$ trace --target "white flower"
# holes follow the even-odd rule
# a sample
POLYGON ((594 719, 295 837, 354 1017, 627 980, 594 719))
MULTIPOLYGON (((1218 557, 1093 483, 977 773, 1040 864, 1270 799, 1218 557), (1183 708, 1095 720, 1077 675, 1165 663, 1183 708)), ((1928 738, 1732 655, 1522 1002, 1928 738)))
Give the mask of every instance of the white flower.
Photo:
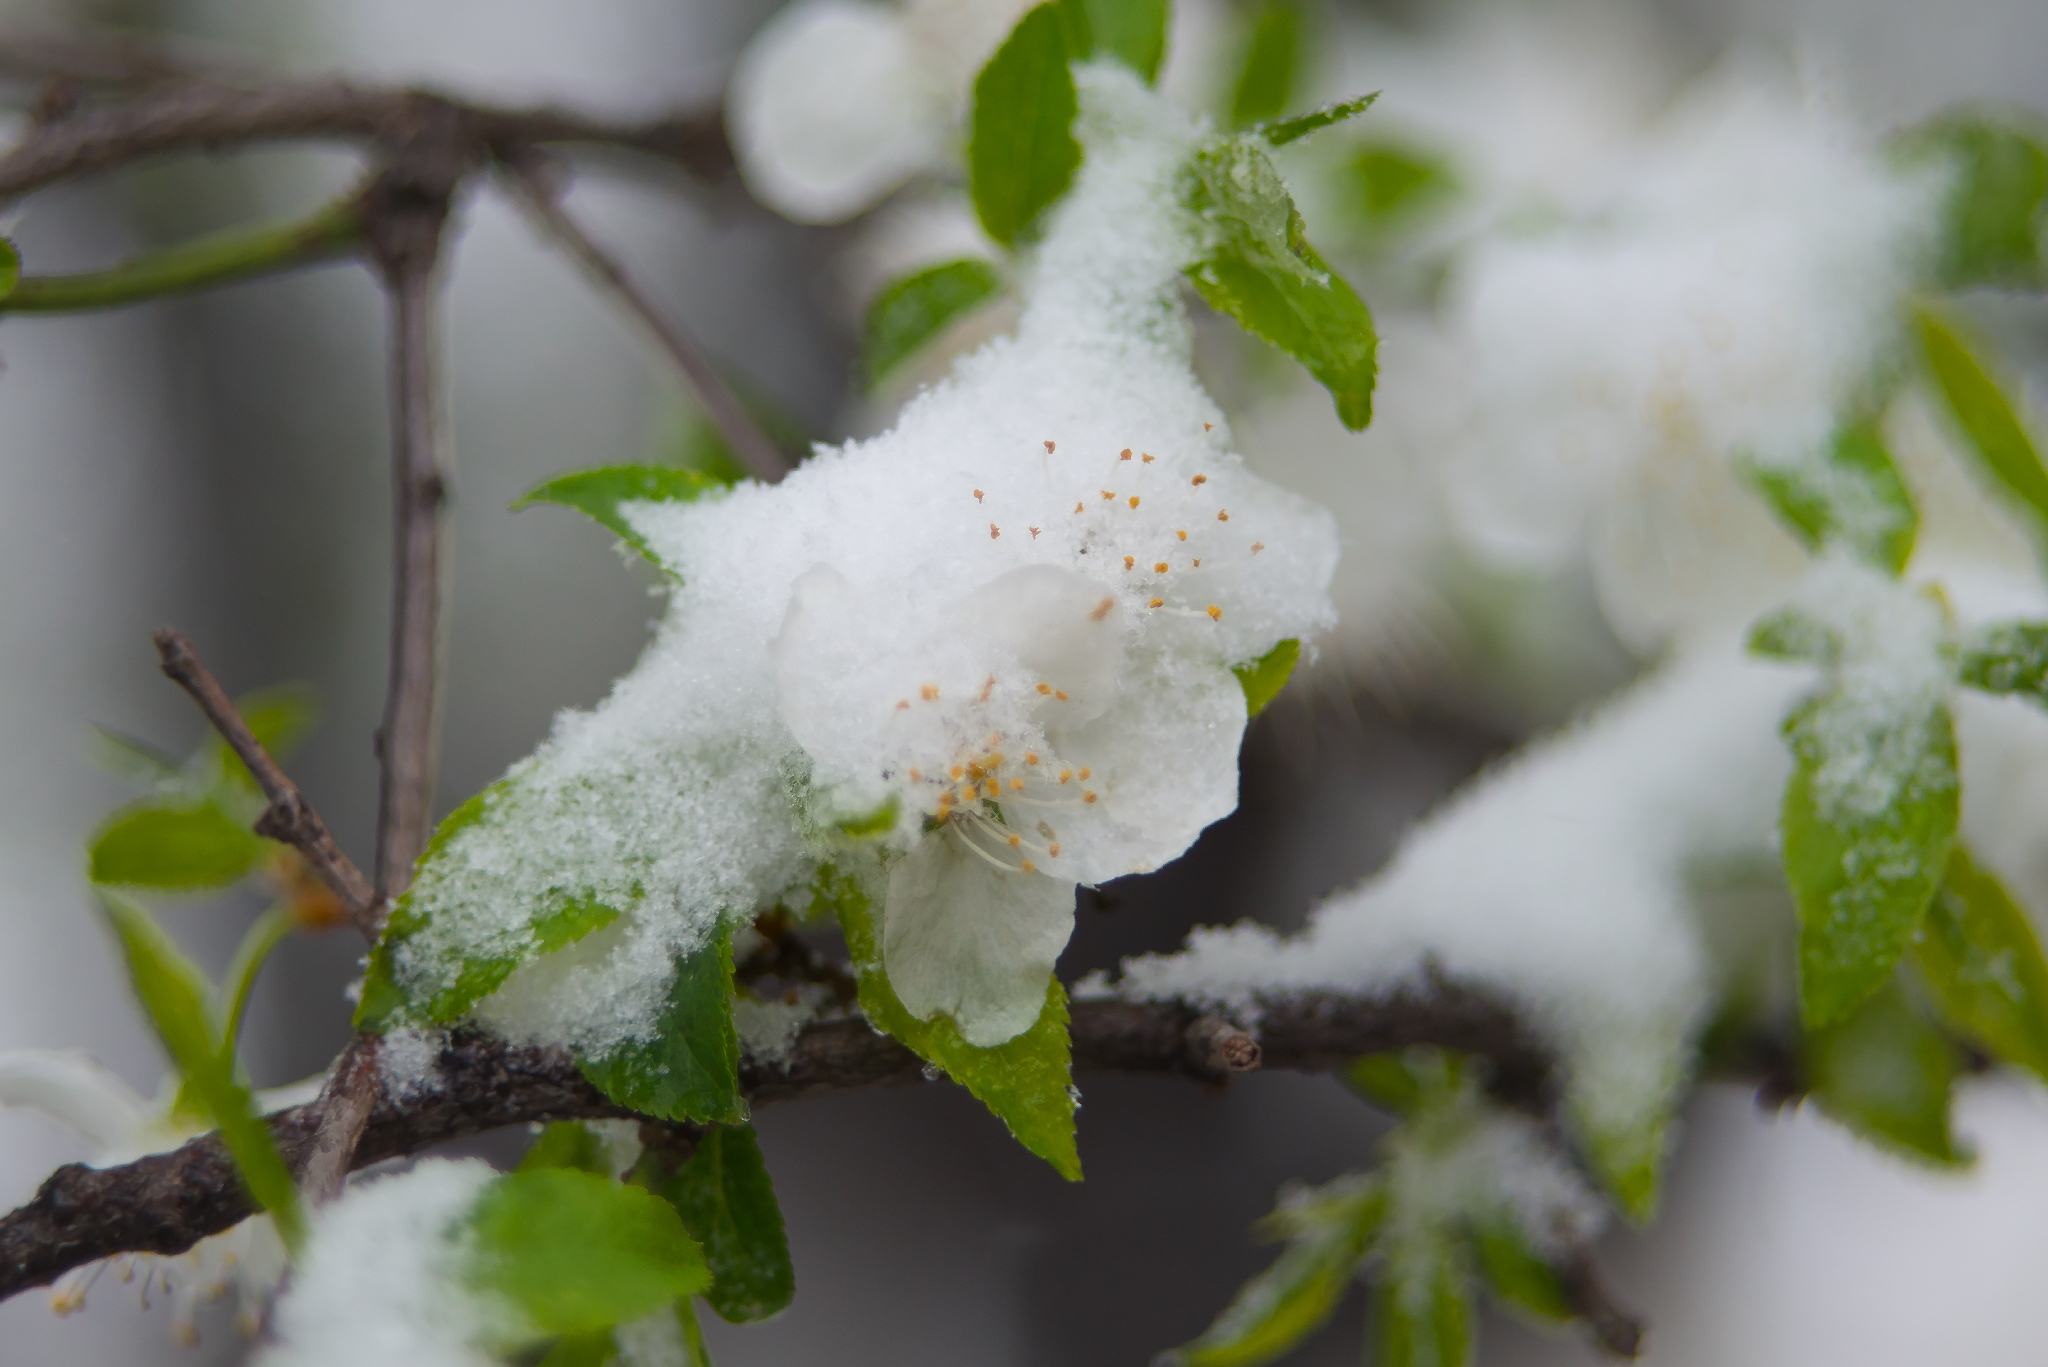
MULTIPOLYGON (((176 1087, 170 1085, 156 1102, 145 1101, 116 1076, 77 1051, 18 1050, 0 1053, 0 1105, 37 1109, 67 1125, 93 1147, 92 1166, 110 1166, 174 1149, 213 1126, 175 1108, 176 1087)), ((153 1286, 171 1298, 173 1337, 188 1345, 198 1343, 197 1306, 235 1291, 237 1298, 237 1323, 252 1335, 285 1269, 285 1252, 268 1215, 257 1215, 176 1255, 134 1253, 103 1260, 68 1272, 51 1289, 52 1308, 62 1316, 84 1308, 88 1291, 112 1267, 124 1284, 141 1277, 139 1294, 146 1307, 153 1286)), ((294 1086, 257 1093, 257 1105, 265 1113, 313 1100, 323 1080, 316 1078, 294 1086)))
POLYGON ((807 0, 782 11, 754 37, 735 70, 728 94, 728 119, 743 174, 755 196, 787 216, 801 222, 837 222, 867 208, 914 174, 942 169, 953 155, 968 89, 976 72, 1026 6, 1018 0, 923 0, 898 7, 861 0, 807 0))

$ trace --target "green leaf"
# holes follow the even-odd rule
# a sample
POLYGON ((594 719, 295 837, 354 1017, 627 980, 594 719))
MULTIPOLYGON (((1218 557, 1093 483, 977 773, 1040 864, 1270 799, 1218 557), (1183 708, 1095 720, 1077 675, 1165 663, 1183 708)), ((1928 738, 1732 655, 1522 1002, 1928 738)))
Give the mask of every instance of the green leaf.
POLYGON ((713 941, 682 957, 653 1041, 631 1043, 600 1059, 578 1059, 583 1074, 610 1098, 639 1113, 671 1120, 726 1124, 743 1123, 746 1113, 738 1088, 738 1049, 731 1008, 732 977, 731 926, 720 926, 713 941))
POLYGON ((4 299, 13 292, 20 280, 21 264, 18 250, 11 241, 5 238, 0 238, 0 299, 4 299))
POLYGON ((472 1285, 513 1302, 541 1334, 589 1335, 657 1311, 680 1297, 704 1290, 712 1281, 702 1253, 669 1203, 641 1188, 567 1168, 541 1168, 504 1175, 487 1187, 468 1217, 473 1236, 467 1275, 472 1285))
POLYGON ((1278 695, 1288 681, 1300 656, 1300 644, 1297 639, 1288 638, 1282 640, 1266 654, 1255 661, 1233 666, 1233 672, 1239 680, 1246 697, 1248 716, 1256 716, 1278 695))
POLYGON ((1786 872, 1800 917, 1799 982, 1803 1018, 1813 1028, 1838 1020, 1886 982, 1913 937, 1946 869, 1957 826, 1959 796, 1953 723, 1946 702, 1928 706, 1913 698, 1893 710, 1859 690, 1837 689, 1804 704, 1785 724, 1796 761, 1780 814, 1786 872))
POLYGON ((1332 394, 1341 420, 1352 430, 1362 430, 1371 420, 1377 340, 1369 310, 1348 284, 1328 268, 1306 239, 1304 225, 1276 169, 1250 138, 1239 137, 1211 143, 1192 157, 1182 191, 1187 207, 1206 222, 1209 239, 1204 257, 1187 272, 1208 303, 1303 363, 1332 394))
POLYGON ((1421 1268, 1403 1270, 1395 1263, 1376 1287, 1374 1306, 1376 1351, 1374 1367, 1461 1367, 1470 1360, 1473 1341, 1473 1306, 1463 1276, 1451 1257, 1428 1258, 1421 1268))
POLYGON ((863 360, 868 386, 873 386, 892 369, 927 344, 956 319, 977 308, 1000 293, 1003 283, 998 269, 986 260, 968 258, 933 266, 891 283, 877 296, 868 310, 863 347, 863 360))
POLYGON ((93 760, 102 768, 148 791, 157 792, 179 787, 182 775, 179 762, 166 752, 146 742, 108 727, 94 724, 95 738, 93 760))
POLYGON ((250 927, 239 944, 223 979, 230 987, 229 1002, 222 1029, 222 1051, 231 1067, 241 1022, 257 976, 270 954, 295 929, 296 921, 288 905, 278 905, 270 908, 250 927))
POLYGON ((1050 2, 1030 9, 981 71, 975 82, 968 157, 969 189, 982 226, 992 239, 1008 247, 1023 236, 1043 211, 1065 193, 1081 161, 1081 148, 1070 131, 1078 108, 1058 6, 1050 2))
POLYGON ((228 886, 247 875, 263 852, 265 842, 210 801, 176 804, 145 801, 117 811, 98 831, 90 844, 90 873, 94 883, 126 885, 176 891, 188 891, 228 886))
POLYGON ((1835 629, 1800 609, 1786 608, 1767 615, 1753 625, 1746 639, 1746 650, 1756 655, 1793 662, 1832 665, 1840 659, 1842 645, 1839 634, 1835 629))
POLYGON ((1578 1317, 1557 1270, 1530 1243, 1525 1232, 1511 1215, 1480 1222, 1471 1234, 1481 1276, 1499 1301, 1540 1322, 1563 1323, 1578 1317))
POLYGON ((99 901, 122 945, 133 988, 167 1053, 182 1074, 188 1095, 202 1106, 219 1131, 251 1196, 271 1215, 287 1248, 295 1252, 303 1242, 305 1223, 296 1188, 263 1118, 257 1113, 251 1092, 234 1073, 232 1055, 224 1050, 214 1019, 213 988, 142 907, 117 893, 101 889, 99 901))
POLYGON ((1260 124, 1254 131, 1273 147, 1280 147, 1334 124, 1346 121, 1363 112, 1375 102, 1380 92, 1373 92, 1349 100, 1328 104, 1311 113, 1272 123, 1260 124))
POLYGON ((1846 547, 1859 559, 1897 577, 1910 557, 1917 532, 1917 511, 1874 421, 1857 421, 1838 429, 1825 452, 1794 464, 1747 463, 1746 472, 1786 524, 1814 551, 1837 545, 1846 547))
POLYGON ((538 504, 553 504, 579 510, 610 530, 654 564, 673 574, 620 512, 624 504, 639 502, 688 502, 725 487, 726 482, 701 470, 647 465, 618 465, 571 472, 539 485, 510 505, 514 511, 538 504))
POLYGON ((663 1194, 677 1207, 687 1228, 703 1245, 714 1279, 703 1298, 724 1320, 735 1323, 765 1320, 788 1306, 794 1295, 794 1279, 783 1222, 771 1180, 750 1126, 718 1126, 706 1131, 689 1161, 663 1189, 663 1194))
POLYGON ((2014 622, 1992 624, 1973 632, 1962 645, 1958 661, 1958 676, 1961 683, 1994 694, 2023 696, 2038 704, 2048 705, 2048 623, 2014 622))
POLYGON ((560 1338, 539 1362, 536 1367, 602 1367, 617 1360, 619 1355, 615 1340, 609 1329, 585 1334, 570 1335, 560 1338))
POLYGON ((1149 83, 1155 80, 1166 50, 1169 15, 1169 0, 1058 0, 1069 56, 1076 61, 1100 54, 1113 56, 1129 66, 1149 83))
POLYGON ((1203 1335, 1163 1358, 1167 1362, 1193 1367, 1249 1367, 1275 1360, 1327 1321, 1337 1308, 1365 1251, 1371 1228, 1332 1226, 1291 1242, 1275 1262, 1246 1283, 1203 1335))
MULTIPOLYGON (((302 685, 286 685, 245 694, 235 704, 256 739, 273 758, 281 761, 289 756, 317 724, 320 713, 318 701, 312 690, 302 685)), ((252 773, 217 734, 208 740, 208 764, 247 794, 260 794, 261 790, 252 773)))
POLYGON ((1898 1154, 1949 1167, 1966 1165, 1971 1156, 1957 1146, 1950 1131, 1949 1108, 1958 1061, 1946 1037, 1917 1013, 1896 981, 1888 981, 1847 1016, 1826 1027, 1808 1031, 1804 1041, 1805 1067, 1812 1097, 1824 1113, 1862 1137, 1898 1154))
POLYGON ((1233 90, 1230 119, 1233 126, 1244 127, 1282 116, 1291 102, 1301 57, 1302 27, 1300 10, 1294 0, 1265 0, 1256 16, 1245 50, 1244 62, 1233 90))
POLYGON ((1588 1167, 1612 1197, 1624 1218, 1638 1228, 1646 1226, 1657 1212, 1664 1159, 1668 1151, 1672 1116, 1662 1108, 1634 1116, 1623 1123, 1600 1123, 1579 1106, 1572 1107, 1572 1121, 1585 1152, 1588 1167))
POLYGON ((684 1298, 676 1301, 675 1310, 681 1331, 685 1353, 684 1367, 711 1367, 711 1360, 701 1334, 701 1330, 693 1308, 688 1299, 684 1298))
POLYGON ((1909 164, 1939 159, 1954 177, 1945 206, 1939 279, 1951 290, 1983 285, 2038 288, 2048 277, 2042 254, 2044 208, 2048 208, 2048 149, 2037 117, 1975 108, 1945 114, 1907 133, 1898 143, 1898 151, 1909 164))
POLYGON ((820 868, 814 890, 817 903, 835 911, 859 978, 859 1001, 870 1022, 958 1081, 1007 1125, 1016 1140, 1071 1181, 1082 1178, 1073 1125, 1076 1101, 1072 1086, 1066 993, 1056 978, 1049 984, 1046 1004, 1035 1024, 1028 1031, 991 1049, 968 1045, 954 1022, 942 1015, 930 1021, 917 1020, 896 996, 883 968, 871 900, 856 878, 827 865, 820 868))
POLYGON ((490 995, 520 966, 568 946, 618 920, 619 912, 592 899, 569 902, 539 916, 530 923, 525 941, 465 959, 456 980, 410 1013, 422 1024, 445 1025, 461 1020, 479 1002, 490 995))
POLYGON ((549 1123, 523 1157, 516 1170, 522 1172, 556 1168, 576 1170, 608 1178, 614 1175, 608 1143, 584 1124, 575 1120, 549 1123))
POLYGON ((1341 1076, 1346 1085, 1383 1110, 1399 1116, 1412 1116, 1429 1102, 1449 1096, 1461 1087, 1467 1063, 1463 1056, 1433 1047, 1366 1055, 1354 1061, 1341 1076))
POLYGON ((2018 413, 1983 360, 1974 353, 1956 326, 1929 307, 1916 308, 1912 318, 1923 356, 1950 413, 1985 470, 2048 525, 2048 470, 2018 413))
POLYGON ((1349 162, 1349 176, 1359 205, 1370 225, 1387 228, 1456 192, 1459 183, 1446 158, 1404 144, 1381 141, 1361 148, 1349 162))
POLYGON ((1944 1022, 1999 1058, 2048 1080, 2048 966, 2029 918, 1994 873, 1978 864, 1960 842, 1953 850, 1945 876, 1913 948, 1913 960, 1944 1022))

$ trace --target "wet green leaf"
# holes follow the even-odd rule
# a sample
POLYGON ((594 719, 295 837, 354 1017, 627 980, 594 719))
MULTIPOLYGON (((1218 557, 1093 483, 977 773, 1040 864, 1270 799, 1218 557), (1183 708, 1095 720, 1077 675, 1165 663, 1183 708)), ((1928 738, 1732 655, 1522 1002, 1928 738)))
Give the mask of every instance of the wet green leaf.
POLYGON ((1078 107, 1058 4, 1046 3, 1029 10, 982 70, 975 81, 968 156, 969 188, 980 222, 990 238, 1008 247, 1024 236, 1042 212, 1064 194, 1081 162, 1081 149, 1071 130, 1078 107))
POLYGON ((90 873, 94 883, 145 887, 168 891, 191 891, 229 886, 247 875, 264 852, 265 842, 210 801, 175 803, 144 801, 118 811, 96 833, 90 845, 90 873))
POLYGON ((1207 224, 1208 238, 1203 257, 1186 272, 1210 305, 1299 360, 1332 393, 1340 419, 1354 431, 1370 424, 1376 372, 1376 335, 1367 306, 1343 279, 1330 270, 1308 242, 1302 220, 1272 163, 1250 138, 1238 137, 1211 143, 1192 158, 1182 190, 1187 207, 1207 224))
POLYGON ((1859 1007, 1829 1026, 1808 1031, 1805 1041, 1805 1065, 1812 1096, 1823 1112, 1860 1136, 1891 1151, 1940 1166, 1962 1166, 1971 1156, 1956 1145, 1950 1130, 1949 1107, 1959 1060, 1943 1034, 1918 1014, 1897 982, 1889 981, 1865 999, 1859 1007))
POLYGON ((630 1043, 601 1059, 579 1059, 580 1070, 608 1096, 638 1113, 665 1119, 725 1124, 741 1124, 746 1118, 737 1078, 738 1050, 731 1008, 732 979, 731 926, 721 926, 714 941, 682 957, 653 1041, 630 1043))
POLYGON ((1058 0, 1070 58, 1080 60, 1097 55, 1113 55, 1149 82, 1155 80, 1165 53, 1169 18, 1169 0, 1058 0))
POLYGON ((673 574, 622 513, 626 504, 649 502, 688 502, 725 487, 727 482, 698 469, 644 465, 619 465, 577 471, 550 480, 534 488, 510 505, 514 511, 538 504, 553 504, 581 511, 611 531, 655 565, 673 574))
POLYGON ((2048 471, 2013 402, 2002 389, 1991 370, 1951 321, 1929 307, 1916 308, 1912 318, 1924 359, 1949 412, 1984 469, 2048 526, 2048 471))
POLYGON ((218 1129, 251 1196, 271 1214, 287 1247, 296 1251, 304 1239, 305 1224, 295 1185, 251 1094, 235 1072, 231 1052, 224 1050, 210 984, 139 904, 103 888, 99 901, 121 944, 135 993, 167 1053, 184 1078, 185 1095, 198 1103, 218 1129))
POLYGON ((1917 930, 1948 863, 1958 818, 1959 794, 1953 726, 1948 706, 1910 699, 1895 713, 1862 692, 1838 689, 1806 702, 1785 725, 1796 762, 1784 796, 1780 823, 1786 871, 1799 913, 1799 989, 1804 1020, 1815 1028, 1838 1020, 1886 982, 1917 930))
POLYGON ((609 1146, 603 1138, 579 1121, 558 1121, 548 1125, 522 1158, 516 1170, 522 1172, 551 1168, 565 1168, 606 1177, 614 1176, 609 1146))
POLYGON ((794 1280, 783 1220, 770 1177, 750 1126, 720 1126, 707 1129, 690 1159, 662 1190, 676 1207, 690 1232, 700 1241, 715 1279, 703 1298, 725 1320, 735 1323, 765 1320, 787 1307, 794 1296, 794 1280))
POLYGON ((833 910, 846 937, 849 955, 859 975, 859 1001, 871 1022, 958 1081, 1007 1125, 1015 1139, 1070 1180, 1081 1180, 1074 1130, 1076 1101, 1072 1088, 1066 992, 1056 978, 1049 984, 1046 1004, 1037 1022, 1023 1034, 990 1049, 969 1045, 949 1017, 920 1021, 898 999, 883 968, 871 900, 856 878, 828 866, 821 867, 815 887, 816 902, 833 910))
POLYGON ((1910 557, 1917 532, 1917 511, 1873 420, 1847 424, 1835 433, 1827 450, 1796 464, 1748 464, 1747 473, 1781 518, 1814 551, 1842 545, 1862 561, 1897 577, 1910 557))
POLYGON ((1299 658, 1301 645, 1297 639, 1289 638, 1281 641, 1269 652, 1255 661, 1233 666, 1233 672, 1239 680, 1246 697, 1248 716, 1257 716, 1286 685, 1299 658))
POLYGON ((501 1176, 488 1186, 468 1217, 473 1237, 467 1274, 473 1285, 506 1298, 544 1335, 589 1335, 655 1312, 681 1297, 704 1290, 712 1279, 702 1253, 671 1204, 641 1188, 568 1168, 538 1168, 501 1176))
POLYGON ((1506 1214, 1480 1223, 1472 1232, 1472 1243, 1481 1276, 1492 1293, 1502 1302, 1530 1318, 1546 1323, 1564 1323, 1577 1316, 1557 1270, 1534 1248, 1520 1224, 1506 1214))
POLYGON ((933 266, 891 283, 878 295, 868 310, 863 348, 863 361, 868 385, 872 386, 898 365, 935 338, 956 319, 982 306, 1002 292, 1002 278, 996 267, 986 260, 968 258, 933 266))
POLYGON ((1291 103, 1299 71, 1303 41, 1303 20, 1296 0, 1265 0, 1258 10, 1244 52, 1243 64, 1233 90, 1230 118, 1235 126, 1244 127, 1281 117, 1291 103))
POLYGON ((2029 918, 1994 873, 1976 862, 1961 844, 1957 845, 1913 949, 1913 959, 1945 1023, 2005 1062, 2029 1070, 2048 1082, 2048 966, 2029 918))
POLYGON ((1327 127, 1346 121, 1363 112, 1375 102, 1380 91, 1343 101, 1327 104, 1308 114, 1260 125, 1254 130, 1270 147, 1280 147, 1327 127))

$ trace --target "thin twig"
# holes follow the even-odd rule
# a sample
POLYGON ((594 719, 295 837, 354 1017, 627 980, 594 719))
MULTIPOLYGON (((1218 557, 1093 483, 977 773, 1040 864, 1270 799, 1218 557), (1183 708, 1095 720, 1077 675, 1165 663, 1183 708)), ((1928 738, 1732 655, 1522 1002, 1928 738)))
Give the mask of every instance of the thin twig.
POLYGON ((689 333, 661 312, 627 274, 622 263, 590 237, 562 207, 558 188, 540 164, 530 159, 511 166, 508 178, 517 198, 546 236, 572 255, 594 281, 640 322, 672 360, 742 465, 756 478, 771 484, 787 473, 790 463, 783 452, 750 416, 717 371, 707 354, 689 333))
POLYGON ((381 1083, 375 1036, 357 1035, 340 1055, 318 1100, 319 1124, 298 1169, 300 1188, 308 1206, 325 1205, 340 1195, 368 1124, 381 1083))
POLYGON ((175 629, 165 628, 153 633, 164 673, 188 692, 255 779, 270 805, 254 827, 259 834, 295 846, 344 904, 352 919, 372 941, 375 937, 374 895, 369 881, 338 846, 321 817, 258 740, 187 637, 175 629))

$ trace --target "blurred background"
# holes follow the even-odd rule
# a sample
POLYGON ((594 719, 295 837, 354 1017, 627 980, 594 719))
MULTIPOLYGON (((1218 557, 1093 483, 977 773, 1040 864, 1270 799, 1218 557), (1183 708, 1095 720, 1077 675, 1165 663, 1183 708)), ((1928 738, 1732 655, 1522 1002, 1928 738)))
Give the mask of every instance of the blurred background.
MULTIPOLYGON (((324 700, 324 720, 291 767, 348 850, 367 858, 377 791, 370 742, 384 690, 389 543, 381 296, 364 271, 344 266, 111 313, 0 323, 0 979, 0 1047, 83 1048, 149 1096, 163 1073, 85 890, 83 839, 130 790, 89 763, 95 722, 181 752, 202 736, 193 708, 156 670, 148 630, 171 623, 190 633, 231 690, 302 679, 324 700)), ((1192 1337, 1267 1256, 1248 1235, 1283 1180, 1321 1181, 1367 1162, 1381 1122, 1333 1081, 1250 1076, 1213 1095, 1177 1081, 1083 1077, 1083 1186, 1068 1188, 953 1086, 819 1100, 762 1112, 758 1127, 791 1228, 800 1291, 793 1309, 765 1327, 706 1326, 720 1363, 1125 1364, 1192 1337)), ((1742 1091, 1708 1087, 1690 1109, 1663 1216, 1646 1234, 1616 1233, 1602 1251, 1617 1299, 1649 1320, 1651 1361, 1675 1364, 2035 1362, 2048 1320, 2048 1098, 2010 1082, 1974 1083, 1959 1118, 1982 1158, 1964 1177, 1915 1172, 1801 1113, 1763 1114, 1742 1091)), ((688 428, 692 408, 657 356, 496 198, 461 205, 447 259, 454 509, 441 811, 483 786, 543 737, 556 709, 593 704, 635 657, 660 606, 652 576, 567 512, 506 510, 540 479, 574 466, 664 457, 688 428)), ((1378 867, 1405 826, 1488 760, 1626 678, 1631 662, 1570 583, 1507 611, 1509 643, 1436 584, 1428 613, 1363 595, 1345 607, 1417 624, 1383 652, 1338 648, 1251 729, 1239 811, 1166 872, 1084 894, 1064 977, 1174 945, 1189 926, 1251 917, 1294 926, 1321 895, 1378 867)), ((175 0, 63 4, 0 0, 0 25, 38 30, 95 24, 213 44, 283 70, 431 83, 499 102, 558 99, 621 116, 718 101, 745 41, 777 8, 764 0, 441 0, 175 0)), ((1422 50, 1447 27, 1494 35, 1511 63, 1525 42, 1598 47, 1575 95, 1642 117, 1732 50, 1824 72, 1834 95, 1879 129, 1968 96, 2048 107, 2048 8, 2033 0, 1657 0, 1589 6, 1506 0, 1480 7, 1391 0, 1329 10, 1422 50)), ((753 392, 821 440, 876 427, 889 410, 854 384, 861 227, 800 228, 735 197, 713 201, 663 177, 590 171, 574 193, 585 219, 753 392)), ((36 273, 84 269, 209 229, 302 211, 353 178, 350 157, 296 150, 182 161, 40 194, 4 228, 36 273)), ((226 1363, 244 1352, 225 1307, 202 1314, 200 1347, 174 1345, 165 1314, 107 1278, 84 1313, 59 1321, 36 1292, 0 1305, 0 1358, 9 1363, 226 1363)), ((243 1040, 257 1083, 280 1085, 320 1069, 344 1040, 359 946, 347 933, 290 940, 261 978, 243 1040)), ((1246 360, 1205 344, 1205 363, 1253 464, 1322 498, 1327 470, 1261 450, 1290 429, 1253 400, 1246 360)), ((53 1165, 84 1156, 76 1137, 34 1112, 0 1111, 0 1204, 25 1201, 53 1165)), ((175 904, 169 925, 217 971, 260 903, 175 904)), ((1592 1362, 1587 1347, 1490 1317, 1481 1338, 1487 1364, 1592 1362)), ((1297 1361, 1356 1361, 1357 1298, 1297 1361)), ((1392 524, 1354 533, 1365 565, 1428 515, 1388 494, 1392 524)), ((1420 59, 1371 72, 1395 103, 1432 76, 1420 59)), ((1521 133, 1536 161, 1582 131, 1563 118, 1521 133)), ((1215 101, 1224 77, 1183 63, 1176 87, 1215 101)), ((1195 7, 1225 31, 1240 18, 1222 3, 1195 7)), ((472 1150, 510 1157, 524 1138, 504 1135, 472 1150)), ((1343 453, 1371 462, 1374 433, 1343 453)))

